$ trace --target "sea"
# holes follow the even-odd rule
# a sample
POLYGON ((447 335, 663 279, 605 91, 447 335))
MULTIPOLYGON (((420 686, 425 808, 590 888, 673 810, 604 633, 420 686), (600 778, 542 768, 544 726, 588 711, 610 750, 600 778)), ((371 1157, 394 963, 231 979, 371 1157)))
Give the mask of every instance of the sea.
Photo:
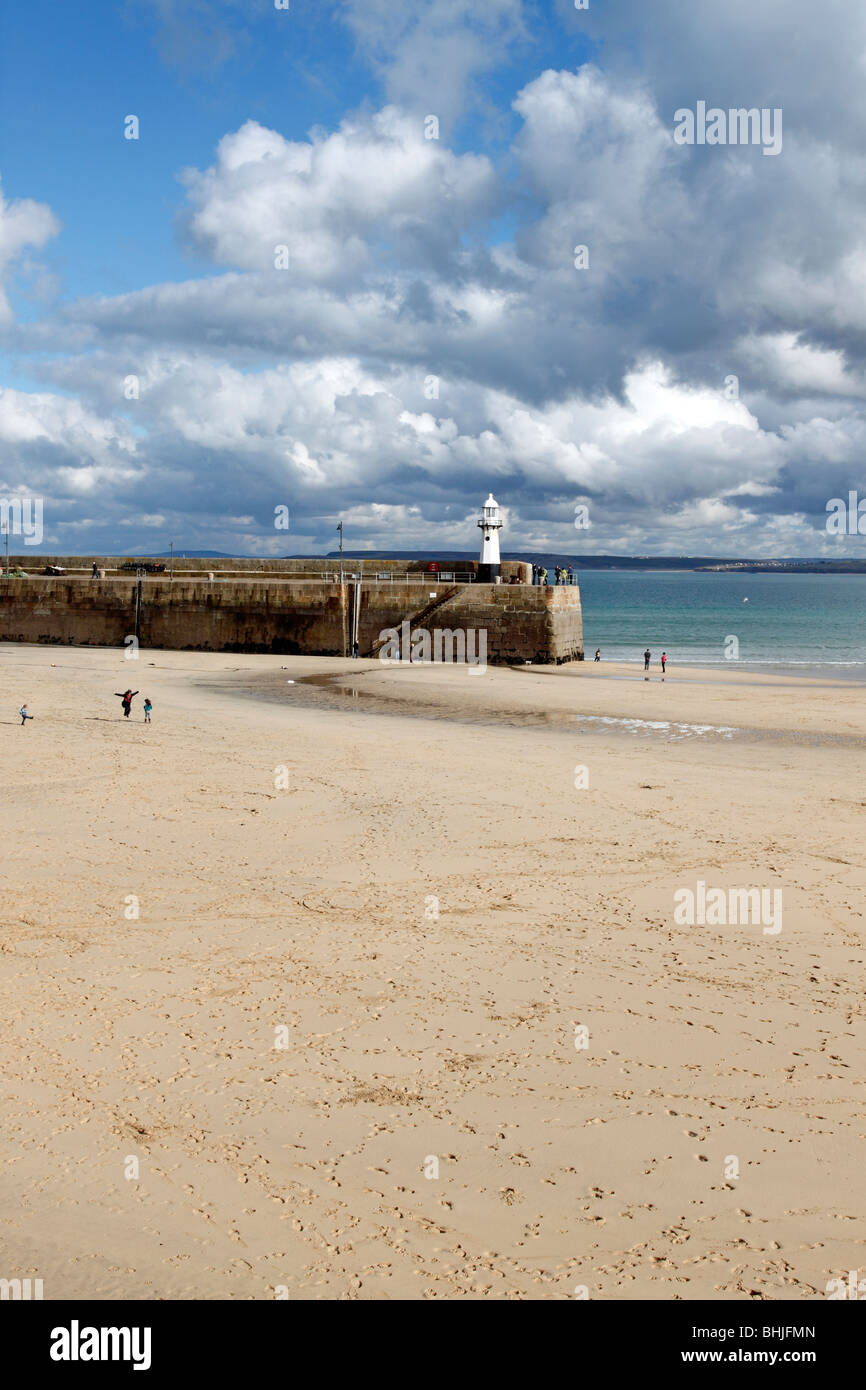
MULTIPOLYGON (((866 681, 866 574, 699 573, 684 571, 582 570, 572 561, 582 600, 585 656, 590 661, 599 647, 604 660, 641 661, 644 648, 650 647, 654 666, 664 650, 671 665, 752 670, 768 673, 831 676, 844 680, 866 681)), ((558 558, 542 559, 552 578, 558 558)))

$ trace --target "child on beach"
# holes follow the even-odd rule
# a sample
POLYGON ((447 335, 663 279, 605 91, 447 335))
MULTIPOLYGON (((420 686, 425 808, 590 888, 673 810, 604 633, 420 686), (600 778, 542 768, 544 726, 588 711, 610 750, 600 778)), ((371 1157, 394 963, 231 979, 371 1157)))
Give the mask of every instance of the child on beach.
POLYGON ((151 723, 151 718, 152 704, 147 696, 145 698, 143 707, 144 711, 144 723, 151 723))
POLYGON ((24 703, 18 713, 21 715, 21 726, 24 726, 27 720, 34 718, 27 711, 27 704, 24 703))
POLYGON ((131 709, 131 705, 132 699, 140 692, 127 689, 124 693, 115 692, 116 697, 121 698, 124 717, 129 717, 131 709))

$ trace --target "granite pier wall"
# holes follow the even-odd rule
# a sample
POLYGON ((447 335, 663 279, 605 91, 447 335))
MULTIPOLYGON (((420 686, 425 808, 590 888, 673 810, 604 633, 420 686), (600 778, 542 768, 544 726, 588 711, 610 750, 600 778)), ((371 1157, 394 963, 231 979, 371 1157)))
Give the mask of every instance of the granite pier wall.
MULTIPOLYGON (((136 635, 142 648, 350 656, 357 584, 329 579, 295 579, 269 575, 256 579, 132 577, 0 577, 0 641, 62 645, 122 646, 136 635)), ((492 663, 559 662, 584 659, 579 586, 540 587, 529 584, 440 583, 435 576, 400 580, 362 581, 358 628, 358 656, 377 655, 382 632, 408 621, 413 629, 486 632, 487 660, 492 663)))

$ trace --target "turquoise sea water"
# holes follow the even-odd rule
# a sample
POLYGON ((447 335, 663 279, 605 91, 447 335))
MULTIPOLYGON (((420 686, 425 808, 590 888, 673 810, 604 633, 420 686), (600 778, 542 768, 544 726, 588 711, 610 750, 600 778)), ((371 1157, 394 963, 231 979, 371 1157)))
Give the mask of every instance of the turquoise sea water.
POLYGON ((597 647, 601 647, 603 659, 638 661, 647 645, 653 653, 653 666, 664 649, 670 664, 713 666, 808 674, 809 668, 826 675, 866 680, 866 575, 706 574, 685 572, 593 570, 579 571, 575 572, 581 588, 586 659, 591 660, 597 647), (726 657, 732 636, 738 640, 738 659, 726 657))

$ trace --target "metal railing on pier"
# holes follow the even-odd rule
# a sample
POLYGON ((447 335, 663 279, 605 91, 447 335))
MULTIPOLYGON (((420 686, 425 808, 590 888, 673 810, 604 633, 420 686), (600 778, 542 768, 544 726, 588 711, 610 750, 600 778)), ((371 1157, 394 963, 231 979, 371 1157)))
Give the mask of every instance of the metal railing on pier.
MULTIPOLYGON (((328 571, 193 570, 175 569, 173 576, 166 572, 148 572, 144 570, 114 568, 100 571, 98 579, 135 579, 140 577, 149 582, 193 581, 218 582, 234 581, 317 582, 340 583, 340 572, 328 571)), ((476 575, 472 572, 448 571, 429 572, 425 571, 355 571, 343 569, 342 583, 382 583, 455 584, 476 582, 476 575)), ((47 575, 44 568, 25 571, 14 568, 7 574, 0 569, 0 578, 65 578, 79 580, 94 580, 90 567, 74 568, 53 567, 47 575)))

